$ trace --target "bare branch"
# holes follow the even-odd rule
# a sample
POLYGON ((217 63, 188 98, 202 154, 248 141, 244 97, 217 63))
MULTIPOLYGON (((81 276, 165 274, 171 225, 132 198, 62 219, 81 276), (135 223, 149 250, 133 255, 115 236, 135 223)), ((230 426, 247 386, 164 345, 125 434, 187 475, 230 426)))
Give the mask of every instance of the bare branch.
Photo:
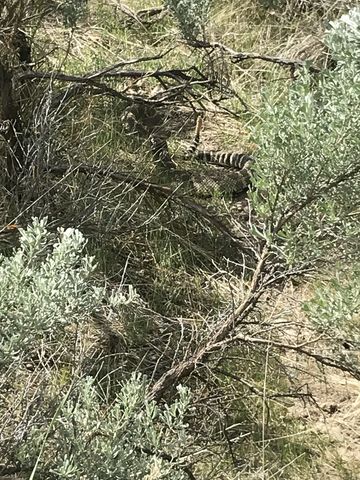
POLYGON ((264 272, 269 255, 268 247, 264 246, 257 266, 253 276, 252 281, 242 303, 227 317, 219 321, 215 327, 209 334, 207 339, 195 351, 190 358, 179 363, 170 369, 164 374, 160 378, 153 386, 151 390, 151 397, 156 400, 159 400, 167 390, 177 384, 183 379, 187 377, 217 349, 219 344, 252 312, 257 305, 258 301, 265 291, 262 287, 262 283, 264 278, 264 272))
POLYGON ((217 218, 217 216, 211 213, 203 206, 194 202, 186 196, 178 194, 170 188, 165 186, 152 183, 136 177, 134 175, 123 172, 117 172, 106 168, 104 169, 97 167, 82 164, 72 168, 65 166, 49 166, 45 168, 47 172, 57 175, 63 175, 67 173, 81 173, 87 175, 94 175, 102 177, 107 177, 117 182, 132 184, 135 189, 144 191, 148 190, 164 197, 169 201, 178 204, 199 215, 210 223, 219 231, 240 247, 243 252, 248 252, 248 248, 244 242, 244 238, 237 237, 225 223, 217 218))
MULTIPOLYGON (((116 63, 102 69, 87 74, 82 77, 90 79, 94 79, 102 76, 118 68, 123 67, 127 65, 132 65, 155 60, 162 58, 172 51, 174 47, 172 47, 163 52, 156 55, 147 56, 126 60, 122 60, 116 63)), ((56 106, 65 101, 70 99, 83 91, 86 85, 73 85, 64 92, 59 92, 55 97, 53 101, 53 105, 56 106)))
MULTIPOLYGON (((268 346, 280 349, 295 351, 301 354, 314 359, 322 365, 338 369, 344 372, 349 373, 357 379, 360 379, 360 371, 354 364, 339 360, 314 352, 305 349, 303 344, 297 345, 288 344, 257 337, 248 336, 246 335, 238 334, 231 339, 232 343, 235 341, 239 341, 243 343, 248 343, 268 346)), ((221 345, 217 345, 218 348, 223 347, 223 342, 221 345)))
POLYGON ((247 52, 238 52, 218 42, 208 42, 197 40, 187 42, 189 45, 196 48, 211 49, 219 49, 231 58, 234 63, 238 63, 247 59, 260 60, 277 64, 281 66, 293 68, 302 68, 307 67, 311 72, 316 73, 322 71, 317 67, 309 64, 309 62, 298 59, 291 59, 260 54, 247 52))
MULTIPOLYGON (((258 389, 257 387, 238 375, 228 371, 219 368, 213 369, 213 371, 238 382, 242 384, 255 395, 263 399, 264 397, 264 392, 258 389)), ((297 392, 287 392, 275 393, 268 395, 267 393, 265 396, 267 400, 271 400, 281 398, 308 398, 312 399, 313 397, 311 393, 301 392, 295 391, 297 392)))
MULTIPOLYGON (((179 102, 178 98, 183 98, 184 92, 188 92, 195 101, 205 97, 192 88, 198 86, 208 88, 210 87, 220 89, 216 81, 209 79, 193 66, 185 69, 175 69, 159 71, 142 71, 134 70, 110 71, 110 67, 100 72, 95 76, 87 75, 83 76, 67 74, 59 72, 47 72, 29 71, 21 73, 17 78, 22 81, 35 79, 68 82, 74 83, 66 89, 55 95, 52 101, 52 107, 55 108, 77 95, 86 91, 96 95, 103 94, 119 98, 129 103, 145 103, 155 105, 170 105, 179 102), (177 82, 177 85, 169 86, 159 94, 148 96, 133 94, 127 94, 126 90, 120 91, 104 83, 94 79, 99 77, 115 79, 120 78, 131 78, 135 79, 144 78, 155 78, 159 80, 163 78, 168 78, 177 82)), ((214 100, 211 100, 212 103, 217 104, 214 100)))
POLYGON ((140 70, 121 70, 113 71, 113 68, 106 69, 95 76, 83 76, 66 74, 58 72, 50 72, 29 71, 22 73, 17 78, 21 80, 38 79, 48 79, 78 83, 82 83, 88 85, 94 85, 94 78, 99 78, 99 77, 116 79, 121 78, 141 79, 142 78, 170 78, 178 81, 193 82, 206 82, 211 85, 216 83, 203 76, 190 75, 187 73, 193 71, 192 67, 184 69, 156 70, 152 71, 140 70))

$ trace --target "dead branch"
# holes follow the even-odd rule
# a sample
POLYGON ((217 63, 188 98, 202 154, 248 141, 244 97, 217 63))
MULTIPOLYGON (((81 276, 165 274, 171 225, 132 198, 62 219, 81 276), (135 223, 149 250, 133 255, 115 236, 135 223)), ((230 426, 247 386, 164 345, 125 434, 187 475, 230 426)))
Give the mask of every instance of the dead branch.
POLYGON ((293 398, 310 399, 314 399, 311 393, 302 392, 298 391, 294 392, 285 392, 269 394, 263 391, 258 389, 257 387, 238 375, 220 368, 216 368, 211 371, 232 379, 242 384, 243 385, 256 396, 262 399, 266 398, 266 400, 272 400, 280 398, 293 398))
POLYGON ((257 306, 261 297, 270 287, 278 283, 277 272, 267 273, 268 266, 273 264, 272 254, 269 245, 264 245, 262 252, 252 278, 252 281, 242 302, 231 314, 219 321, 213 330, 209 333, 208 337, 195 351, 189 358, 182 361, 171 368, 156 381, 151 390, 151 397, 156 400, 160 400, 168 389, 176 385, 191 374, 197 367, 205 362, 209 359, 210 355, 230 344, 232 345, 237 342, 257 344, 282 349, 295 351, 301 354, 314 359, 323 365, 338 369, 348 373, 360 380, 360 370, 356 368, 353 364, 331 358, 305 349, 303 344, 299 345, 292 345, 260 338, 238 334, 232 335, 236 328, 241 325, 246 318, 253 313, 257 306))
POLYGON ((96 76, 82 76, 65 74, 58 72, 48 72, 30 71, 22 73, 18 76, 18 80, 44 79, 48 79, 78 83, 82 83, 86 85, 94 85, 94 79, 98 77, 115 79, 120 78, 140 79, 145 78, 169 78, 174 80, 188 82, 205 82, 211 86, 215 84, 215 81, 207 79, 205 76, 190 75, 187 73, 193 71, 193 67, 183 69, 157 70, 152 71, 140 70, 122 70, 112 71, 115 69, 108 69, 98 73, 96 76))
POLYGON ((87 76, 93 78, 100 76, 105 73, 116 69, 124 66, 137 64, 142 63, 149 61, 158 60, 163 58, 172 51, 173 51, 174 47, 171 47, 161 53, 154 55, 147 56, 141 57, 136 57, 132 59, 126 60, 122 60, 112 65, 88 74, 87 76))
POLYGON ((264 278, 264 273, 269 255, 269 251, 268 246, 264 246, 257 266, 253 275, 252 281, 242 303, 228 316, 220 320, 215 327, 209 334, 207 339, 197 348, 190 358, 184 360, 171 368, 156 381, 151 390, 150 395, 154 400, 160 400, 167 390, 177 384, 183 379, 187 377, 216 350, 218 350, 218 345, 229 336, 232 331, 253 311, 265 290, 262 286, 264 278))
POLYGON ((238 334, 230 339, 226 339, 226 342, 222 342, 218 345, 216 345, 217 348, 224 347, 225 343, 233 343, 238 341, 242 343, 248 343, 262 345, 277 348, 277 349, 294 351, 307 357, 312 358, 322 365, 337 369, 350 374, 356 379, 360 379, 360 370, 352 363, 346 362, 342 360, 337 360, 333 358, 305 349, 303 344, 297 345, 288 344, 258 337, 254 337, 240 334, 238 334))
MULTIPOLYGON (((166 99, 153 99, 149 97, 145 97, 140 95, 132 95, 126 94, 98 81, 96 81, 92 78, 73 75, 69 75, 60 73, 32 72, 27 72, 19 76, 19 78, 24 79, 24 78, 31 79, 37 78, 42 79, 48 79, 61 81, 74 83, 79 85, 81 90, 84 90, 80 87, 91 87, 93 89, 93 93, 98 94, 106 94, 123 100, 131 103, 135 102, 157 104, 164 104, 164 102, 168 101, 174 96, 173 91, 175 87, 171 90, 171 95, 169 94, 166 99)), ((181 85, 184 90, 187 85, 181 85)), ((64 94, 67 95, 69 90, 64 94)))
MULTIPOLYGON (((127 60, 122 60, 102 69, 83 75, 87 78, 95 79, 104 75, 109 72, 128 65, 133 65, 163 58, 170 52, 173 50, 173 46, 160 54, 135 58, 127 60)), ((73 85, 68 88, 65 92, 60 92, 54 97, 53 101, 53 105, 57 106, 61 103, 72 98, 76 95, 80 93, 84 90, 85 86, 77 85, 73 85)))
POLYGON ((317 67, 313 65, 309 64, 309 62, 298 59, 291 59, 280 57, 271 56, 262 54, 246 52, 238 52, 218 42, 208 42, 197 40, 187 42, 189 45, 195 48, 212 49, 219 49, 232 59, 231 60, 235 63, 239 63, 245 60, 249 59, 256 60, 260 60, 280 65, 280 66, 289 67, 293 69, 299 68, 303 68, 307 67, 311 72, 316 73, 322 71, 317 67))
POLYGON ((138 11, 134 11, 129 7, 123 3, 116 2, 116 7, 124 14, 128 17, 128 23, 136 23, 143 27, 150 25, 155 22, 160 20, 168 13, 168 9, 165 7, 153 7, 142 9, 138 11))
POLYGON ((191 91, 194 86, 199 86, 206 87, 210 86, 214 83, 209 80, 196 80, 189 82, 181 83, 170 87, 156 95, 147 96, 134 94, 126 94, 126 90, 122 91, 117 90, 101 82, 95 81, 91 78, 82 77, 74 75, 70 75, 59 73, 28 72, 23 75, 29 78, 50 79, 74 83, 65 90, 55 96, 52 101, 52 108, 57 108, 72 98, 77 94, 81 94, 85 91, 94 95, 104 95, 111 96, 115 98, 119 98, 128 104, 139 103, 153 105, 159 105, 163 106, 179 104, 179 97, 183 98, 184 93, 188 92, 195 102, 202 96, 195 91, 191 91))
MULTIPOLYGON (((207 79, 205 76, 192 76, 185 73, 192 70, 194 67, 187 69, 177 69, 165 71, 155 71, 149 72, 137 71, 103 72, 102 75, 106 78, 147 78, 151 77, 159 79, 167 77, 177 81, 177 85, 169 86, 163 91, 155 95, 147 96, 135 94, 129 94, 125 91, 120 91, 109 86, 105 83, 95 80, 95 77, 72 75, 62 73, 50 72, 52 73, 31 71, 22 73, 18 77, 21 81, 35 79, 43 80, 45 79, 73 83, 67 89, 55 95, 52 101, 52 108, 56 108, 72 98, 76 95, 85 91, 96 95, 106 95, 121 99, 128 103, 143 103, 155 105, 172 105, 179 102, 178 98, 183 98, 184 93, 188 92, 194 101, 198 101, 202 96, 192 88, 198 86, 207 88, 211 87, 213 88, 218 86, 216 81, 207 79)), ((214 100, 212 103, 216 104, 214 100)))
POLYGON ((238 245, 241 250, 245 253, 250 253, 246 244, 246 237, 242 238, 234 234, 226 224, 215 215, 211 213, 203 206, 194 202, 186 196, 180 194, 168 187, 152 183, 138 178, 131 174, 111 170, 107 168, 101 168, 83 164, 72 168, 67 166, 50 166, 46 167, 45 171, 58 176, 68 174, 69 172, 74 174, 79 173, 89 175, 99 176, 103 178, 107 177, 119 183, 121 182, 132 185, 134 189, 145 191, 149 191, 166 198, 170 202, 177 204, 189 210, 203 218, 233 242, 238 245))
MULTIPOLYGON (((250 109, 240 96, 230 88, 222 86, 217 80, 206 77, 195 65, 185 68, 176 68, 165 70, 137 70, 121 69, 122 67, 160 59, 169 54, 176 47, 172 47, 159 54, 135 58, 128 60, 122 60, 100 70, 82 75, 67 74, 60 72, 43 72, 31 70, 21 72, 17 76, 17 80, 24 82, 28 80, 46 80, 73 83, 65 89, 54 95, 52 102, 52 108, 56 108, 68 101, 76 95, 81 94, 85 91, 95 95, 103 94, 119 98, 129 103, 143 103, 169 105, 176 96, 182 97, 186 91, 197 102, 204 98, 218 107, 223 98, 215 99, 206 96, 195 91, 193 87, 200 86, 208 90, 214 89, 228 96, 236 96, 244 106, 246 111, 250 109), (150 78, 155 78, 163 88, 162 92, 152 96, 132 95, 127 94, 126 90, 120 91, 98 80, 109 79, 114 80, 126 78, 136 80, 150 78), (165 78, 174 81, 176 85, 164 83, 165 78)), ((236 116, 236 113, 222 107, 222 109, 236 116)))

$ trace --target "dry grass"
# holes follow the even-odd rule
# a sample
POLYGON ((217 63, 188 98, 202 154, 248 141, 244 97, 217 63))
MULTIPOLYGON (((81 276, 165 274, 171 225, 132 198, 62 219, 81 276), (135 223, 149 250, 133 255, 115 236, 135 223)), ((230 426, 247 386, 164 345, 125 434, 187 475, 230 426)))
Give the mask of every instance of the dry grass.
MULTIPOLYGON (((59 186, 50 201, 46 197, 36 213, 51 213, 57 222, 74 222, 90 239, 89 247, 96 255, 109 282, 118 283, 123 276, 137 287, 150 306, 149 317, 135 318, 129 337, 122 339, 124 323, 115 321, 108 333, 101 328, 80 333, 77 355, 90 358, 104 350, 118 360, 122 340, 133 347, 134 364, 142 348, 147 356, 152 346, 144 345, 157 328, 155 311, 173 321, 173 317, 181 318, 181 322, 172 324, 174 335, 166 354, 171 355, 179 332, 186 324, 196 337, 199 328, 206 329, 208 319, 226 305, 238 302, 242 295, 243 279, 235 267, 230 245, 218 245, 216 237, 207 224, 178 208, 163 205, 162 200, 149 193, 142 195, 126 191, 125 186, 114 186, 107 178, 92 180, 75 178, 59 186), (225 255, 232 260, 228 263, 222 259, 225 255), (119 345, 109 344, 115 339, 119 345)), ((145 67, 151 69, 189 66, 200 61, 222 72, 226 82, 249 106, 249 112, 244 113, 240 101, 232 98, 223 103, 239 114, 237 118, 221 110, 207 114, 202 139, 204 148, 252 151, 257 148, 248 141, 250 129, 262 104, 264 87, 274 85, 274 96, 292 81, 289 70, 256 60, 235 65, 219 54, 207 59, 180 41, 176 26, 168 17, 146 29, 129 22, 129 18, 116 7, 118 2, 90 0, 90 18, 70 35, 61 25, 53 22, 37 33, 39 40, 47 37, 50 47, 56 43, 57 49, 47 60, 51 69, 56 70, 63 66, 66 71, 81 74, 96 70, 119 60, 154 54, 176 45, 174 52, 160 61, 149 62, 145 67)), ((280 359, 296 373, 296 382, 308 385, 317 400, 317 406, 294 402, 274 417, 287 440, 286 418, 296 419, 302 426, 296 435, 316 453, 307 466, 301 451, 298 458, 292 451, 283 464, 266 465, 265 457, 270 444, 253 437, 245 447, 263 459, 254 477, 244 470, 244 478, 277 478, 350 479, 360 475, 359 437, 360 420, 360 385, 346 376, 316 369, 312 361, 305 362, 295 355, 283 354, 280 359)), ((321 40, 325 25, 323 12, 312 10, 299 14, 296 0, 288 0, 284 9, 266 8, 260 0, 229 0, 215 3, 208 28, 209 40, 220 42, 238 51, 247 51, 289 58, 309 59, 321 66, 327 62, 326 52, 321 40)), ((119 167, 159 182, 167 181, 156 170, 150 158, 146 157, 147 145, 131 144, 121 125, 122 103, 89 98, 78 104, 76 112, 70 112, 60 130, 60 139, 70 147, 66 160, 119 167)), ((267 317, 284 341, 300 343, 312 338, 313 332, 301 309, 301 302, 311 294, 312 284, 287 290, 275 297, 267 317)), ((254 371, 252 351, 233 363, 235 370, 239 365, 259 388, 264 386, 267 366, 260 363, 265 359, 259 356, 258 371, 254 371)), ((191 114, 189 109, 178 123, 170 142, 181 151, 192 135, 187 128, 191 114)), ((256 428, 265 407, 261 398, 247 414, 256 428)), ((163 3, 159 1, 128 0, 127 5, 134 11, 163 3)), ((56 388, 66 383, 70 374, 65 367, 54 374, 50 371, 56 388)), ((153 81, 135 82, 124 81, 120 88, 139 88, 149 91, 154 87, 153 81)), ((345 2, 323 2, 319 4, 331 15, 345 2)), ((274 389, 284 381, 276 367, 270 365, 278 378, 268 388, 274 389)), ((234 408, 245 409, 234 392, 234 408)), ((221 198, 222 212, 229 212, 230 206, 221 198)), ((33 386, 37 371, 26 380, 33 386)), ((156 478, 157 472, 155 465, 148 478, 156 478)), ((180 184, 176 177, 173 185, 180 184)))

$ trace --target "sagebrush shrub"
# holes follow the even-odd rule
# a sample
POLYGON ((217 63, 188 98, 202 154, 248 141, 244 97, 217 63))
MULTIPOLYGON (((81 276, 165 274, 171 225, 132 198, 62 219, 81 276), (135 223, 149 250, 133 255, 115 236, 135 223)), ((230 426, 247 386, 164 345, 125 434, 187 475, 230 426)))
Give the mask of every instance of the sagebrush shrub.
POLYGON ((65 327, 87 321, 106 307, 111 315, 124 316, 141 315, 143 306, 135 290, 130 285, 127 292, 120 286, 109 291, 96 285, 93 274, 95 267, 94 259, 84 254, 85 239, 79 231, 74 229, 60 229, 58 234, 51 234, 46 227, 46 220, 36 220, 25 230, 20 230, 20 246, 10 257, 0 257, 0 384, 5 384, 12 378, 7 394, 16 398, 17 414, 14 419, 11 404, 0 409, 1 417, 7 419, 7 431, 16 432, 1 445, 1 453, 9 456, 21 469, 32 473, 31 478, 94 480, 119 479, 167 479, 182 480, 187 477, 183 472, 180 458, 190 439, 184 418, 189 407, 190 397, 186 388, 178 387, 178 398, 171 405, 157 406, 149 397, 148 383, 140 375, 134 374, 120 385, 114 398, 108 398, 93 378, 84 374, 77 362, 65 364, 52 359, 52 363, 34 373, 21 363, 30 353, 39 349, 42 343, 47 345, 49 356, 60 349, 66 351, 65 327), (32 388, 23 404, 17 404, 17 397, 21 398, 27 388, 32 388))
POLYGON ((317 259, 330 259, 334 256, 354 254, 357 248, 355 239, 360 233, 359 216, 352 214, 360 204, 360 176, 358 172, 360 144, 360 79, 357 50, 360 38, 358 13, 351 13, 337 22, 327 35, 327 41, 334 52, 340 52, 342 60, 335 69, 315 74, 305 71, 290 88, 288 94, 277 102, 270 101, 263 113, 259 128, 255 131, 254 140, 259 146, 254 171, 254 190, 251 194, 253 204, 266 226, 261 234, 285 256, 290 264, 299 261, 310 262, 317 259))
POLYGON ((46 230, 46 220, 34 219, 32 225, 26 230, 20 230, 20 248, 10 257, 0 256, 0 366, 16 360, 19 362, 29 350, 36 350, 44 339, 48 341, 61 339, 66 325, 86 320, 101 299, 104 291, 93 286, 89 280, 95 268, 93 258, 82 254, 86 242, 83 236, 78 230, 72 229, 60 230, 57 239, 46 230))
POLYGON ((342 64, 348 64, 349 61, 357 63, 359 66, 360 50, 360 7, 351 9, 348 13, 343 15, 340 19, 330 22, 331 27, 327 33, 325 41, 332 53, 332 55, 336 60, 342 64))
POLYGON ((209 11, 212 0, 166 0, 166 5, 168 6, 178 22, 181 31, 184 37, 189 40, 197 39, 200 36, 204 37, 206 24, 208 20, 209 11))
POLYGON ((105 480, 112 478, 119 480, 144 479, 156 479, 181 480, 187 478, 178 461, 190 440, 184 419, 189 406, 190 397, 186 388, 178 387, 178 399, 171 404, 161 408, 147 398, 148 392, 147 382, 139 375, 133 374, 130 380, 123 384, 113 402, 109 404, 102 398, 92 379, 88 378, 80 381, 75 389, 63 398, 53 419, 34 426, 29 430, 25 441, 20 447, 17 457, 25 469, 33 469, 36 478, 72 479, 85 480, 105 480))
POLYGON ((330 334, 332 339, 337 339, 351 341, 358 346, 360 345, 360 269, 358 264, 349 268, 338 266, 335 275, 319 284, 316 288, 312 298, 303 304, 304 311, 317 329, 322 332, 330 334))

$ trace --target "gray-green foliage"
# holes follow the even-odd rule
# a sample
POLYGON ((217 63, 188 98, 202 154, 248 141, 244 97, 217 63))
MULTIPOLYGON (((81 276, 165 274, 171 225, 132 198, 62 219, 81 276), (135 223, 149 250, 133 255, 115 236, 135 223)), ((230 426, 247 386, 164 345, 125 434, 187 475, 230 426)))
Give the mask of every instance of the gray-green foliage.
POLYGON ((205 28, 208 18, 210 7, 212 0, 166 0, 166 4, 171 10, 179 24, 180 29, 184 37, 189 40, 197 39, 201 36, 204 37, 205 33, 205 28))
POLYGON ((313 298, 302 305, 304 310, 318 330, 330 334, 332 338, 346 339, 355 342, 360 346, 360 268, 358 264, 350 269, 342 270, 341 268, 337 269, 336 273, 330 280, 325 281, 316 288, 313 298))
MULTIPOLYGON (((254 182, 256 189, 251 195, 255 208, 266 224, 266 236, 268 241, 276 244, 283 252, 290 263, 300 258, 309 260, 323 257, 331 252, 345 254, 348 248, 354 248, 356 237, 360 232, 357 210, 360 205, 359 157, 360 145, 360 73, 357 59, 353 55, 360 40, 359 28, 350 27, 345 21, 339 20, 335 29, 328 33, 329 44, 335 50, 338 45, 345 59, 335 70, 316 75, 306 72, 291 86, 288 95, 275 104, 270 104, 263 113, 260 127, 255 133, 255 140, 259 146, 254 173, 254 182)), ((354 21, 358 16, 349 14, 354 21)))
POLYGON ((89 283, 89 279, 95 268, 92 257, 82 255, 85 241, 80 231, 72 229, 60 230, 57 240, 46 230, 46 221, 34 219, 32 225, 26 230, 20 230, 20 246, 16 252, 8 258, 0 255, 0 366, 19 359, 29 350, 38 348, 44 337, 48 341, 62 338, 65 325, 85 320, 102 297, 102 290, 95 288, 89 283))
POLYGON ((338 20, 330 22, 331 28, 326 36, 325 41, 332 53, 332 56, 339 62, 347 64, 351 58, 359 67, 360 57, 360 8, 358 7, 350 10, 348 14, 344 15, 338 20))
POLYGON ((40 459, 37 464, 34 478, 44 478, 94 480, 103 480, 113 478, 118 480, 143 479, 153 480, 158 479, 180 480, 187 478, 177 460, 183 453, 190 440, 183 418, 189 407, 190 395, 184 387, 178 387, 178 399, 171 404, 161 408, 147 398, 148 390, 147 384, 141 376, 134 374, 128 382, 124 383, 112 404, 108 406, 100 396, 91 378, 80 381, 76 389, 65 397, 55 416, 49 424, 37 425, 30 430, 17 456, 24 468, 33 469, 36 458, 40 459))
MULTIPOLYGON (((178 387, 178 399, 171 404, 160 407, 150 400, 148 384, 140 375, 134 375, 118 389, 114 400, 107 397, 91 377, 82 377, 80 365, 65 365, 58 363, 55 367, 37 371, 35 382, 31 371, 19 368, 21 360, 27 358, 27 354, 45 345, 49 355, 57 351, 60 345, 66 350, 67 345, 64 341, 65 327, 89 320, 89 316, 101 314, 106 303, 108 316, 123 317, 136 311, 141 315, 143 305, 132 287, 126 293, 120 288, 109 291, 94 286, 93 274, 95 266, 92 258, 84 254, 85 239, 76 229, 60 230, 57 236, 46 229, 46 220, 34 219, 32 225, 20 232, 20 246, 11 257, 0 257, 0 380, 4 382, 10 371, 15 385, 28 381, 34 390, 21 411, 21 406, 17 405, 17 416, 6 425, 8 430, 17 432, 2 449, 24 470, 32 473, 31 478, 76 479, 170 479, 181 480, 186 477, 181 469, 180 458, 190 440, 184 420, 191 398, 186 388, 178 387), (69 386, 67 392, 62 391, 65 384, 69 386), (26 424, 26 435, 22 430, 26 424)), ((4 408, 0 411, 3 418, 12 418, 12 414, 4 408)))

